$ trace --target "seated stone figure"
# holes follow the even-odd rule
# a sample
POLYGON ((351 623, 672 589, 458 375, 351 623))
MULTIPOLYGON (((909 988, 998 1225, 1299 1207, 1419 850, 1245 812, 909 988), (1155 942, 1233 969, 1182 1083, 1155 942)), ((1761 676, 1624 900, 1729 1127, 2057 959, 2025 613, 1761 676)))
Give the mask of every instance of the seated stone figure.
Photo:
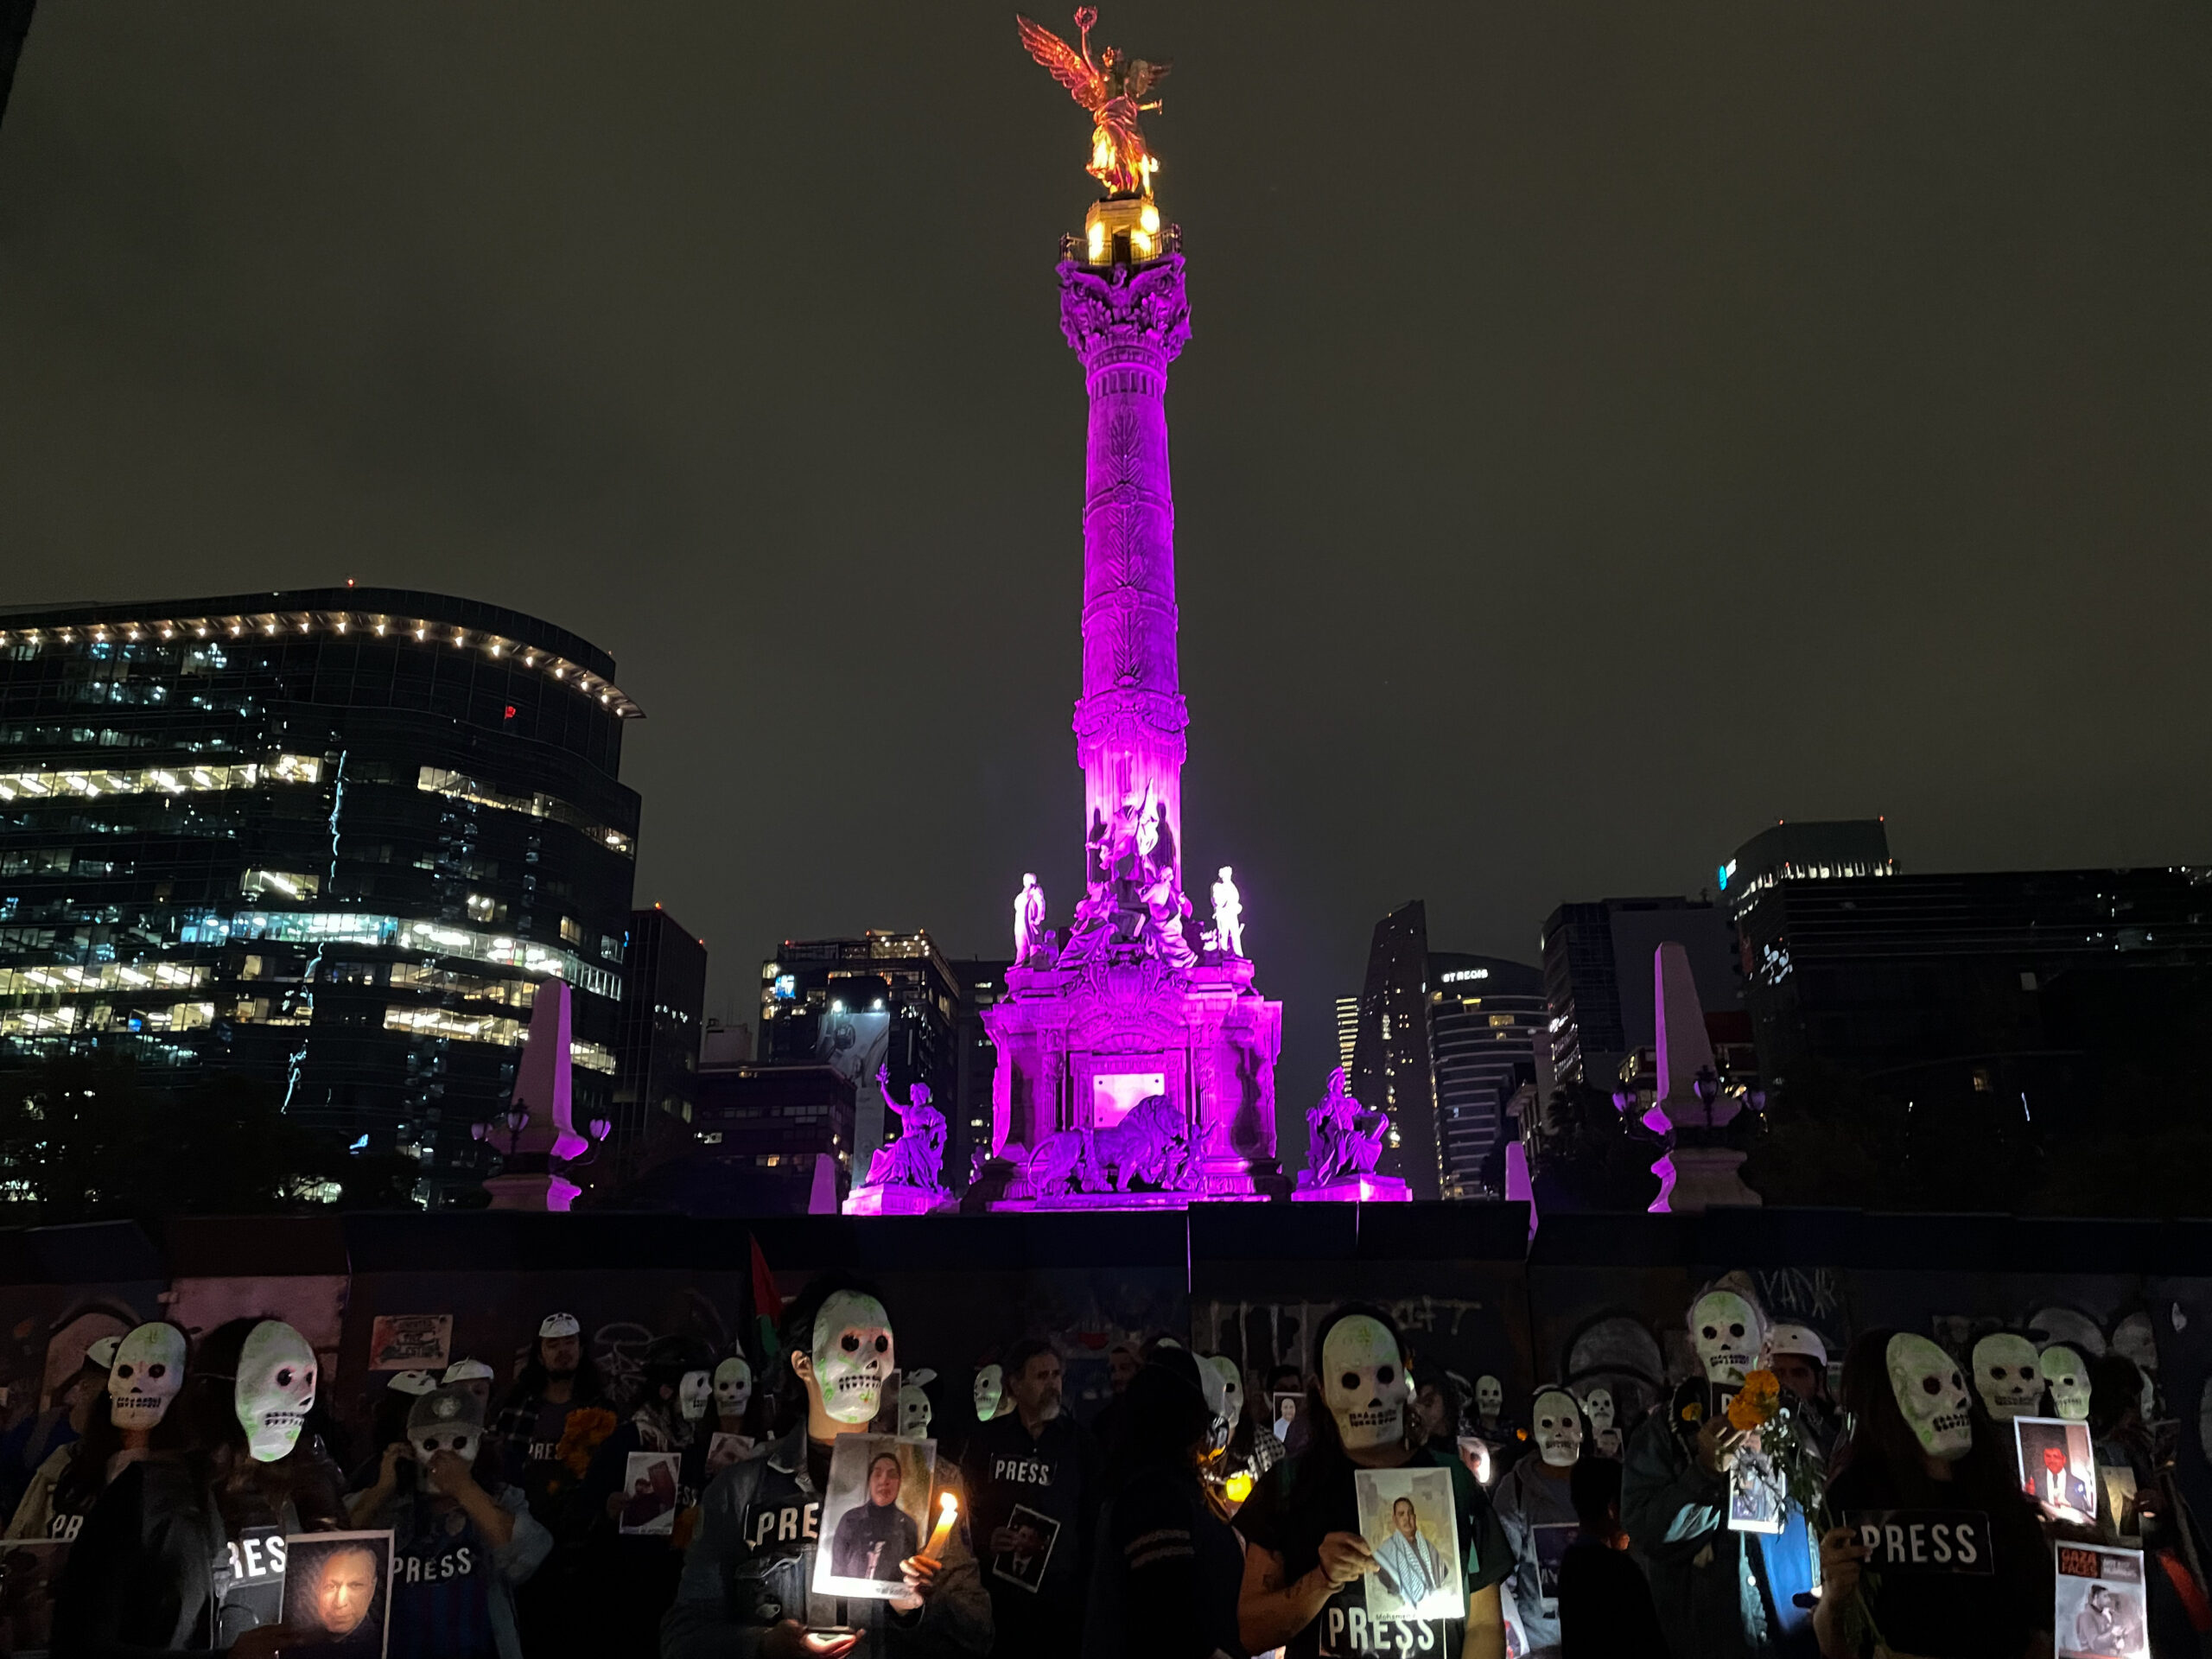
POLYGON ((1389 1120, 1381 1110, 1368 1111, 1348 1090, 1345 1071, 1341 1065, 1332 1072, 1326 1094, 1308 1114, 1311 1179, 1316 1185, 1374 1173, 1387 1139, 1389 1120))
POLYGON ((879 1069, 878 1082, 887 1107, 899 1113, 902 1133, 876 1149, 871 1155, 868 1179, 870 1185, 913 1186, 934 1196, 946 1193, 941 1174, 947 1135, 946 1120, 931 1104, 931 1090, 918 1081, 912 1086, 906 1103, 900 1105, 891 1094, 887 1066, 879 1069))

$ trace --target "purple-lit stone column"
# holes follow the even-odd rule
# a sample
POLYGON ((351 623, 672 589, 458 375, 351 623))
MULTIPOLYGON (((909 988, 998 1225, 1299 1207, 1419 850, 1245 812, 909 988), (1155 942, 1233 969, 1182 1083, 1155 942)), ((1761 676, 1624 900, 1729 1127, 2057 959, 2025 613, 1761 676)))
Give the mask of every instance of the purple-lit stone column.
POLYGON ((1149 791, 1173 852, 1177 889, 1181 890, 1180 771, 1185 755, 1187 717, 1178 673, 1173 499, 1164 400, 1168 366, 1189 338, 1183 257, 1171 254, 1144 266, 1098 269, 1065 261, 1059 266, 1063 334, 1083 362, 1090 402, 1085 494, 1082 694, 1075 706, 1073 725, 1085 779, 1085 835, 1113 820, 1124 804, 1141 809, 1149 791))

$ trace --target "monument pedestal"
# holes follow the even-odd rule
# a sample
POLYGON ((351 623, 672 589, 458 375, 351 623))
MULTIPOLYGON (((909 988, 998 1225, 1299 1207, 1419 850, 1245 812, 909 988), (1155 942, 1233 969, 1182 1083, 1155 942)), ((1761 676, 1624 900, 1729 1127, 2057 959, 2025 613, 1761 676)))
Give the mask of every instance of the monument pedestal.
POLYGON ((490 1195, 490 1210, 568 1212, 582 1188, 551 1168, 547 1156, 525 1153, 509 1156, 503 1173, 486 1179, 481 1184, 490 1195))
POLYGON ((957 1200, 949 1192, 931 1193, 913 1185, 867 1183, 853 1186, 845 1201, 842 1212, 850 1216, 906 1216, 950 1213, 957 1207, 957 1200))
POLYGON ((1722 1146, 1677 1144, 1651 1166, 1662 1183, 1660 1193, 1649 1207, 1650 1213, 1685 1213, 1702 1211, 1715 1205, 1761 1205, 1762 1197, 1742 1180, 1740 1172, 1747 1154, 1743 1151, 1722 1146))
POLYGON ((1291 1198, 1297 1202, 1411 1202, 1409 1185, 1399 1178, 1375 1173, 1342 1177, 1322 1183, 1311 1182, 1308 1173, 1301 1173, 1291 1198))

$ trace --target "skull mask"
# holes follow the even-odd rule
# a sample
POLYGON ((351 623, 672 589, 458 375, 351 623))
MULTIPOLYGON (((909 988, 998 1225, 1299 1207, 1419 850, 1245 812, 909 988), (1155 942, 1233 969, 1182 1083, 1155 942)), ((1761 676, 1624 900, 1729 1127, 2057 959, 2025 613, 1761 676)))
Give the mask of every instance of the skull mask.
MULTIPOLYGON (((1200 1367, 1211 1369, 1219 1381, 1221 1396, 1217 1408, 1212 1442, 1225 1449, 1242 1418, 1243 1408, 1243 1385, 1236 1363, 1224 1355, 1199 1356, 1200 1367)), ((1208 1390, 1209 1402, 1212 1401, 1212 1390, 1208 1390)))
POLYGON ((1478 1416, 1487 1423, 1495 1421, 1503 1414, 1503 1392, 1502 1382, 1494 1376, 1485 1375, 1477 1377, 1474 1392, 1478 1416))
POLYGON ((933 1370, 923 1367, 906 1375, 902 1379, 898 1395, 898 1436, 911 1439, 926 1438, 932 1421, 933 1408, 925 1387, 936 1378, 933 1370))
POLYGON ((2088 1415, 2090 1394, 2085 1367, 2079 1355, 2071 1348, 2061 1344, 2043 1350, 2039 1366, 2041 1376, 2050 1389, 2055 1415, 2069 1421, 2085 1421, 2088 1415))
POLYGON ((989 1421, 997 1415, 1003 1400, 1003 1374, 1001 1366, 995 1363, 982 1367, 976 1376, 973 1391, 975 1408, 978 1421, 989 1421))
POLYGON ((1533 1436, 1543 1464, 1557 1468, 1571 1467, 1580 1458, 1583 1437, 1580 1417, 1573 1396, 1563 1389, 1545 1389, 1537 1394, 1533 1403, 1533 1436))
POLYGON ((1763 1342, 1765 1321, 1746 1299, 1730 1291, 1713 1291, 1700 1297, 1691 1306, 1688 1325, 1693 1346, 1710 1382, 1728 1386, 1740 1385, 1746 1371, 1753 1369, 1763 1342))
POLYGON ((408 1440, 419 1464, 425 1467, 441 1452, 451 1452, 473 1465, 480 1446, 483 1427, 474 1395, 459 1384, 448 1384, 416 1399, 408 1416, 408 1440))
POLYGON ((316 1362, 310 1346, 295 1329, 282 1321, 263 1320, 251 1329, 241 1351, 233 1390, 234 1411, 247 1435, 251 1458, 261 1462, 276 1462, 291 1452, 315 1396, 316 1362))
POLYGON ((1975 1344, 1971 1355, 1974 1384, 1991 1417, 2000 1423, 2035 1413, 2044 1387, 2037 1349, 2026 1338, 2013 1333, 1999 1332, 1983 1337, 1975 1344))
POLYGON ((409 1370, 393 1373, 386 1383, 387 1390, 418 1396, 429 1393, 440 1386, 439 1376, 428 1370, 409 1370))
POLYGON ((679 1382, 677 1397, 682 1418, 685 1422, 695 1422, 703 1420, 713 1395, 712 1375, 703 1369, 684 1372, 679 1382))
POLYGON ((1357 1450, 1390 1444, 1404 1438, 1408 1392, 1402 1362, 1395 1339, 1386 1326, 1370 1315, 1356 1314, 1339 1319, 1330 1330, 1323 1345, 1320 1369, 1324 1397, 1345 1448, 1357 1450))
POLYGON ((127 1431, 149 1431, 159 1425, 182 1384, 187 1354, 185 1335, 174 1325, 159 1322, 142 1325, 125 1335, 118 1345, 108 1381, 111 1420, 117 1428, 127 1431))
POLYGON ((742 1416, 748 1408, 753 1389, 753 1378, 749 1364, 742 1356, 734 1356, 721 1361, 713 1373, 712 1382, 715 1409, 720 1416, 733 1418, 742 1416))
POLYGON ((830 1418, 842 1423, 867 1423, 878 1414, 883 1388, 895 1363, 893 1341, 887 1312, 874 1296, 842 1289, 827 1297, 815 1322, 811 1357, 814 1386, 830 1418))
POLYGON ((1969 1398, 1963 1376, 1951 1356, 1928 1338, 1901 1332, 1890 1339, 1885 1351, 1887 1374, 1898 1406, 1923 1450, 1929 1456, 1948 1462, 1963 1458, 1972 1446, 1969 1398))
POLYGON ((1601 1434, 1614 1426, 1616 1408, 1611 1391, 1602 1387, 1593 1387, 1585 1392, 1581 1399, 1581 1406, 1593 1432, 1601 1434))

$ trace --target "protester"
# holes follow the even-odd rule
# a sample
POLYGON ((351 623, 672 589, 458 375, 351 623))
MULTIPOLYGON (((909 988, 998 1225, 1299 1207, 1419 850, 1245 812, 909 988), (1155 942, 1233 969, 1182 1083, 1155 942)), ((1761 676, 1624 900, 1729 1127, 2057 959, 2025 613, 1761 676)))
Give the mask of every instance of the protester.
MULTIPOLYGON (((1179 1350, 1165 1350, 1139 1370, 1122 1395, 1122 1432, 1101 1471, 1108 1495, 1097 1520, 1100 1542, 1090 1574, 1088 1614, 1082 1624, 1082 1659, 1243 1659, 1237 1618, 1243 1554, 1236 1534, 1211 1507, 1198 1470, 1209 1449, 1214 1421, 1196 1360, 1179 1350)), ((1031 1649, 1029 1652, 1072 1651, 1064 1637, 1060 1644, 1031 1649)))
POLYGON ((1630 1552, 1631 1540, 1620 1526, 1622 1465, 1616 1458, 1582 1457, 1573 1466, 1569 1484, 1580 1529, 1561 1560, 1557 1588, 1560 1659, 1659 1659, 1668 1649, 1645 1576, 1630 1552))
POLYGON ((1827 1344, 1811 1327, 1798 1323, 1778 1323, 1767 1332, 1762 1351, 1764 1368, 1775 1376, 1780 1388, 1789 1395, 1798 1420, 1817 1458, 1824 1464, 1830 1453, 1840 1427, 1828 1389, 1827 1344))
POLYGON ((408 1418, 416 1399, 441 1386, 438 1374, 426 1370, 410 1370, 389 1374, 370 1409, 370 1456, 348 1475, 345 1489, 349 1494, 359 1492, 375 1483, 390 1446, 405 1441, 408 1418))
POLYGON ((420 1395, 401 1394, 410 1404, 404 1437, 385 1447, 376 1483, 349 1503, 354 1529, 393 1531, 392 1598, 387 1652, 391 1659, 521 1659, 524 1650, 516 1617, 513 1588, 529 1579, 553 1548, 551 1534, 531 1515, 519 1486, 478 1479, 479 1453, 484 1439, 480 1402, 473 1390, 449 1383, 420 1395))
POLYGON ((1890 1650, 1928 1659, 2015 1659, 2049 1652, 2054 1611, 2051 1555, 2035 1511, 2019 1491, 2014 1451, 1970 1402, 1964 1365, 1926 1338, 1878 1329, 1861 1333, 1847 1356, 1842 1406, 1853 1430, 1835 1452, 1826 1497, 1829 1514, 1840 1521, 1819 1541, 1824 1589, 1814 1621, 1823 1659, 1855 1659, 1867 1639, 1862 1611, 1890 1650), (1850 1521, 1853 1515, 1894 1509, 1975 1511, 1988 1516, 1987 1573, 1863 1572, 1869 1552, 1850 1521))
MULTIPOLYGON (((902 1590, 888 1600, 820 1596, 811 1590, 833 1446, 840 1435, 868 1433, 898 1361, 890 1318, 873 1286, 847 1275, 831 1274, 815 1280, 786 1309, 781 1338, 796 1427, 759 1454, 721 1471, 705 1493, 676 1599, 660 1625, 664 1659, 715 1659, 734 1653, 777 1659, 847 1655, 866 1639, 865 1659, 939 1659, 988 1653, 992 1642, 991 1602, 981 1582, 964 1517, 947 1537, 938 1559, 922 1553, 899 1563, 902 1590), (809 1627, 844 1626, 838 1636, 808 1635, 809 1627)), ((937 1484, 957 1497, 957 1473, 940 1469, 937 1484)))
POLYGON ((1514 1559, 1487 1497, 1459 1460, 1416 1439, 1408 1421, 1410 1401, 1398 1328, 1380 1309, 1350 1303, 1331 1313, 1318 1331, 1319 1373, 1300 1419, 1311 1421, 1311 1444, 1272 1469, 1238 1516, 1238 1529, 1249 1541, 1239 1601, 1242 1645, 1251 1653, 1284 1646, 1290 1659, 1315 1659, 1322 1654, 1357 1659, 1400 1651, 1402 1634, 1421 1652, 1504 1659, 1504 1627, 1498 1586, 1513 1570, 1514 1559), (1365 1615, 1363 1577, 1376 1569, 1376 1556, 1359 1530, 1355 1470, 1431 1466, 1449 1470, 1465 1587, 1464 1615, 1448 1619, 1371 1621, 1365 1615))
POLYGON ((297 1636, 281 1626, 283 1556, 268 1545, 286 1535, 344 1526, 335 1471, 303 1442, 301 1428, 318 1382, 316 1357, 296 1330, 280 1321, 243 1319, 219 1326, 203 1340, 175 1408, 184 1412, 186 1451, 158 1451, 123 1468, 86 1519, 63 1571, 56 1598, 53 1647, 57 1656, 119 1656, 144 1650, 226 1649, 237 1659, 270 1659, 297 1636))
POLYGON ((2193 1521, 2164 1478, 2165 1471, 2145 1416, 2152 1395, 2140 1368, 2125 1356, 2110 1352, 2089 1363, 2089 1420, 2098 1470, 2125 1471, 2134 1494, 2114 1506, 2114 1487, 2101 1478, 2098 1497, 2100 1529, 2107 1541, 2142 1548, 2145 1554, 2145 1595, 2152 1651, 2158 1654, 2189 1651, 2197 1641, 2189 1603, 2205 1608, 2209 1603, 2183 1535, 2193 1521))
POLYGON ((1201 1364, 1211 1364, 1219 1377, 1224 1395, 1228 1434, 1222 1452, 1211 1465, 1208 1486, 1218 1491, 1230 1517, 1267 1471, 1286 1455, 1281 1443, 1261 1419, 1261 1410, 1251 1400, 1242 1370, 1229 1356, 1199 1356, 1201 1364))
POLYGON ((975 1427, 960 1460, 984 1581, 993 1608, 995 1655, 1033 1655, 1059 1636, 1081 1627, 1101 1478, 1097 1442, 1063 1407, 1064 1365, 1049 1343, 1031 1337, 1014 1343, 1001 1366, 1011 1412, 975 1427), (1004 1559, 1020 1547, 1046 1554, 1042 1575, 1009 1576, 1004 1559), (1031 1513, 1017 1519, 1017 1506, 1031 1513))
MULTIPOLYGON (((708 1375, 714 1360, 705 1343, 689 1337, 662 1337, 649 1344, 645 1351, 639 1395, 631 1414, 597 1449, 580 1491, 579 1508, 590 1516, 582 1566, 591 1592, 571 1614, 582 1614, 582 1625, 599 1631, 591 1650, 601 1655, 649 1655, 657 1649, 657 1621, 671 1602, 682 1572, 681 1541, 671 1532, 627 1531, 639 1518, 625 1513, 637 1495, 629 1467, 632 1453, 676 1453, 680 1460, 693 1438, 694 1421, 684 1415, 681 1402, 685 1377, 692 1374, 708 1375)), ((696 1505, 697 1495, 683 1491, 678 1483, 673 1498, 678 1512, 696 1505)), ((642 1505, 649 1510, 665 1506, 657 1497, 642 1505)))
POLYGON ((1811 1582, 1811 1551, 1802 1516, 1792 1504, 1783 1534, 1770 1536, 1729 1527, 1730 1478, 1749 1435, 1730 1427, 1722 1408, 1757 1364, 1767 1324, 1762 1313, 1732 1281, 1723 1280, 1700 1294, 1688 1308, 1688 1332, 1703 1374, 1680 1385, 1668 1408, 1636 1428, 1624 1456, 1622 1518, 1644 1560, 1653 1598, 1675 1659, 1732 1659, 1809 1650, 1813 1641, 1808 1617, 1793 1599, 1811 1582))
POLYGON ((1089 1427, 1098 1445, 1104 1446, 1111 1444, 1118 1431, 1119 1409, 1123 1395, 1145 1361, 1141 1344, 1125 1341, 1110 1344, 1106 1354, 1110 1395, 1105 1405, 1094 1415, 1089 1427))
POLYGON ((1581 1525, 1570 1486, 1575 1469, 1579 1468, 1586 1437, 1580 1409, 1572 1395, 1561 1388, 1539 1389, 1532 1399, 1532 1443, 1535 1454, 1519 1460, 1497 1480, 1492 1492, 1497 1516, 1516 1560, 1512 1585, 1515 1603, 1531 1656, 1550 1654, 1560 1643, 1557 1575, 1565 1551, 1581 1525))
MULTIPOLYGON (((521 1484, 531 1512, 558 1536, 564 1531, 563 1509, 582 1475, 572 1459, 563 1454, 563 1441, 572 1441, 570 1417, 582 1410, 605 1411, 605 1389, 595 1367, 583 1351, 580 1323, 574 1314, 556 1312, 542 1319, 534 1356, 520 1373, 500 1410, 493 1433, 501 1444, 503 1471, 521 1484)), ((605 1427, 611 1433, 614 1419, 607 1412, 605 1427)))
POLYGON ((41 1465, 6 1529, 8 1539, 72 1540, 105 1487, 130 1464, 149 1456, 156 1444, 175 1447, 184 1441, 181 1424, 169 1419, 169 1408, 183 1382, 187 1338, 175 1325, 156 1323, 142 1325, 122 1338, 104 1338, 88 1350, 88 1363, 106 1354, 111 1362, 105 1389, 92 1397, 81 1438, 62 1446, 41 1465))
MULTIPOLYGON (((105 1391, 119 1337, 109 1336, 96 1340, 87 1349, 78 1371, 58 1390, 52 1404, 15 1427, 0 1441, 0 1504, 12 1517, 43 1468, 60 1452, 84 1434, 97 1400, 105 1391)), ((20 1536, 10 1529, 7 1536, 20 1536)))

